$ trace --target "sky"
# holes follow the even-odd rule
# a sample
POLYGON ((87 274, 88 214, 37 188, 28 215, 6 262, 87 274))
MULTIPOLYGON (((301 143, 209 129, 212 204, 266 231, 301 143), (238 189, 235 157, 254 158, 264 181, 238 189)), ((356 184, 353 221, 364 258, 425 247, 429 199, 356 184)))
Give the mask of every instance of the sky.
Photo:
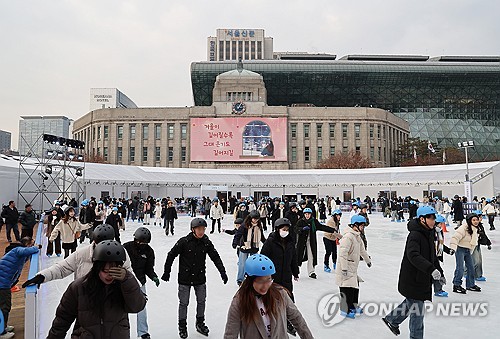
POLYGON ((169 1, 149 0, 90 0, 16 1, 0 0, 0 103, 1 129, 12 132, 12 148, 17 149, 19 117, 25 115, 64 115, 75 120, 89 112, 89 88, 118 88, 141 107, 192 106, 193 101, 190 79, 190 63, 207 59, 207 36, 214 36, 217 28, 248 29, 264 29, 266 36, 274 37, 274 51, 294 51, 335 54, 339 57, 349 54, 411 54, 437 56, 442 55, 500 55, 500 21, 496 18, 500 12, 500 2, 491 0, 477 1, 423 0, 419 1, 389 0, 380 1, 366 0, 341 1, 335 0, 229 1, 211 0, 169 1))

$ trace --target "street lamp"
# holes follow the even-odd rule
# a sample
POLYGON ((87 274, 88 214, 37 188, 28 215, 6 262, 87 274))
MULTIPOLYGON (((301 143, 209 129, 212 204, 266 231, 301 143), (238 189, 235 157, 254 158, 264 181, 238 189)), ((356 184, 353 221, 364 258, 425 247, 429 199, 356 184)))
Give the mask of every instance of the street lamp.
POLYGON ((472 200, 472 184, 470 180, 469 174, 468 157, 468 149, 474 147, 474 141, 465 141, 463 142, 459 142, 458 144, 458 148, 466 150, 465 151, 466 168, 465 181, 464 185, 466 196, 469 202, 473 201, 472 200))

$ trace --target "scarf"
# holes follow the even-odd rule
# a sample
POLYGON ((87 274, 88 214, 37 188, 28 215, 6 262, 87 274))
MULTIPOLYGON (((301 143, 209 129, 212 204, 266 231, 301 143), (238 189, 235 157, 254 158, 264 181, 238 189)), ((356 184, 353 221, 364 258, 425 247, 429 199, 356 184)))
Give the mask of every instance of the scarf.
POLYGON ((435 245, 436 253, 437 257, 441 257, 443 256, 444 246, 444 241, 443 234, 441 228, 436 226, 435 229, 435 245))
POLYGON ((259 245, 261 238, 261 232, 260 228, 257 223, 256 225, 252 224, 252 226, 248 229, 247 234, 246 243, 250 243, 250 248, 255 248, 259 249, 259 245))

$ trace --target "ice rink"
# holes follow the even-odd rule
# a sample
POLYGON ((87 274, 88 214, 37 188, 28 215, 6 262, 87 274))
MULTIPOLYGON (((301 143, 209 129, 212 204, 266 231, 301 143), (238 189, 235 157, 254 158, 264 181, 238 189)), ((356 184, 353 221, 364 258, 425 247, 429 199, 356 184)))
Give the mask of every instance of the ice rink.
MULTIPOLYGON (((469 336, 484 338, 498 338, 498 324, 500 320, 500 284, 500 266, 496 258, 500 253, 499 242, 500 230, 490 231, 486 224, 485 228, 493 244, 490 251, 482 247, 484 275, 488 281, 476 283, 483 289, 481 293, 469 292, 465 295, 453 293, 451 283, 455 266, 455 258, 445 254, 444 268, 448 284, 443 288, 450 293, 448 298, 434 298, 432 305, 435 309, 437 303, 465 303, 482 302, 487 303, 487 316, 470 316, 460 315, 450 316, 436 315, 436 311, 431 311, 425 315, 425 338, 462 338, 469 336)), ((368 251, 372 259, 373 265, 370 269, 361 261, 358 274, 366 281, 360 285, 360 303, 387 303, 396 304, 404 300, 397 290, 398 275, 407 232, 406 223, 396 223, 384 218, 380 213, 370 215, 370 225, 366 230, 368 242, 368 251)), ((297 305, 305 318, 315 338, 351 337, 360 338, 390 338, 395 337, 380 320, 381 315, 365 314, 353 319, 346 319, 330 328, 323 325, 317 311, 318 302, 325 295, 338 292, 333 273, 327 273, 323 271, 324 246, 322 241, 323 233, 318 231, 318 253, 317 280, 309 278, 306 273, 301 273, 299 281, 294 283, 294 292, 297 305)), ((231 245, 232 236, 222 233, 208 234, 223 260, 229 279, 228 285, 224 285, 216 268, 207 255, 207 294, 206 323, 210 330, 210 338, 222 338, 224 331, 228 307, 236 290, 237 257, 231 245)), ((178 338, 177 321, 177 270, 178 258, 172 267, 171 281, 167 282, 162 281, 158 288, 148 278, 147 289, 149 300, 147 304, 149 332, 153 338, 178 338)), ((55 314, 55 310, 64 291, 73 278, 72 276, 63 280, 48 282, 40 287, 40 338, 45 338, 55 314)), ((167 253, 180 237, 188 234, 191 217, 181 216, 176 222, 175 236, 165 236, 163 228, 152 224, 148 226, 152 233, 152 245, 156 254, 155 272, 161 277, 167 253)), ((188 332, 190 338, 204 338, 194 329, 196 301, 192 291, 188 317, 188 332)), ((122 242, 131 241, 136 228, 142 226, 137 223, 128 222, 121 236, 122 242)), ((42 267, 44 268, 63 258, 42 255, 42 267)), ((136 336, 136 315, 130 315, 132 339, 136 336)), ((402 339, 408 337, 408 319, 400 326, 402 339)), ((228 215, 223 221, 223 228, 232 228, 233 217, 228 215)), ((348 220, 348 214, 343 214, 341 228, 346 229, 348 220)), ((453 230, 451 226, 444 239, 448 245, 453 230)), ((497 229, 500 229, 500 224, 497 217, 497 229)), ((305 270, 306 262, 301 270, 305 270)))

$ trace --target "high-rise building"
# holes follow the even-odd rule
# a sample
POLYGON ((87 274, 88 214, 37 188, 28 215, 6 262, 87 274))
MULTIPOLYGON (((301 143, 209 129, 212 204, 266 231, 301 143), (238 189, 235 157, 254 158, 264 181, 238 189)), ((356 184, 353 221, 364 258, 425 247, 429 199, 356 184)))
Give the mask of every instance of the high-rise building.
POLYGON ((90 88, 90 111, 105 108, 137 108, 137 105, 129 98, 123 93, 116 88, 90 88))
POLYGON ((72 120, 64 116, 21 116, 21 119, 19 123, 19 139, 18 146, 20 155, 42 156, 43 141, 42 134, 51 134, 60 137, 69 138, 70 134, 69 135, 70 124, 72 120))
POLYGON ((11 148, 11 133, 6 131, 0 130, 0 151, 4 151, 12 149, 11 148))
POLYGON ((273 59, 273 37, 265 37, 264 29, 217 29, 216 37, 208 37, 207 42, 207 61, 243 60, 269 60, 273 59))

